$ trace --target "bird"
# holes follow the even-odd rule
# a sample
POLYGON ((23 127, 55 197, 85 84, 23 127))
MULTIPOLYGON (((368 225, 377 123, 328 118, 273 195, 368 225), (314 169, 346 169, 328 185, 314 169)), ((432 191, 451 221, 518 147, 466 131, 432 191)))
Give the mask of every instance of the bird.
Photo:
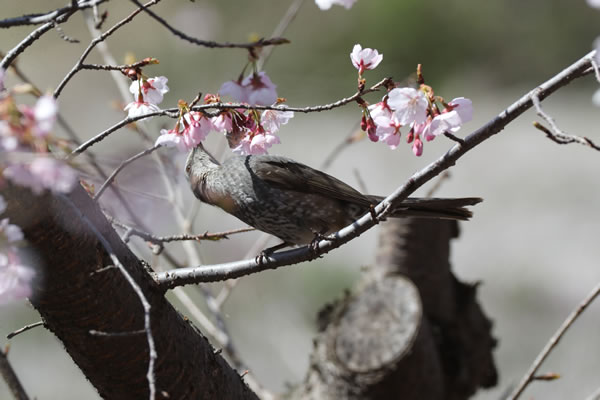
MULTIPOLYGON (((282 240, 281 247, 311 244, 317 239, 338 231, 367 213, 385 197, 364 194, 333 176, 286 157, 265 154, 261 155, 235 155, 220 163, 200 144, 189 152, 185 167, 186 176, 194 194, 200 201, 218 207, 256 229, 270 234, 282 240)), ((407 198, 392 210, 389 217, 418 217, 467 220, 473 215, 466 207, 479 203, 483 199, 476 197, 459 198, 407 198)))

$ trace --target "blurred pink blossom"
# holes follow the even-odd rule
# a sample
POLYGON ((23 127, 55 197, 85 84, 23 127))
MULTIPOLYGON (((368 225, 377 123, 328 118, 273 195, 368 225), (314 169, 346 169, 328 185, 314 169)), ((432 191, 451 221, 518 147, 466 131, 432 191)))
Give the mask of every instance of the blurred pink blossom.
POLYGON ((0 304, 5 304, 11 301, 22 299, 31 296, 32 292, 31 283, 35 275, 35 271, 30 267, 22 265, 16 253, 10 252, 5 253, 0 253, 0 304))

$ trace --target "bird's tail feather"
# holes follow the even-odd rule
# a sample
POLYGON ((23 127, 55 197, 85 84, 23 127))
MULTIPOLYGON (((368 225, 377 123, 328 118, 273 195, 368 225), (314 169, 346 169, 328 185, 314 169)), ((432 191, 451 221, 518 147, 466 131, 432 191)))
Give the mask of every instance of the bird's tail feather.
MULTIPOLYGON (((392 211, 390 217, 415 217, 444 219, 461 220, 467 220, 473 216, 472 212, 464 207, 474 205, 483 201, 483 198, 469 197, 467 198, 408 198, 392 211)), ((379 196, 369 196, 374 204, 379 203, 384 198, 379 196)))

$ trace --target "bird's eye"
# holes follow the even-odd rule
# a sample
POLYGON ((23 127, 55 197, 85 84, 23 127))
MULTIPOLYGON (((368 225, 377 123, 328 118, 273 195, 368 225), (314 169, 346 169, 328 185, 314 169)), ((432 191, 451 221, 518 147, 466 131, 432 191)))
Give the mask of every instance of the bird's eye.
POLYGON ((191 171, 191 163, 188 163, 185 168, 186 175, 187 174, 189 175, 191 171))

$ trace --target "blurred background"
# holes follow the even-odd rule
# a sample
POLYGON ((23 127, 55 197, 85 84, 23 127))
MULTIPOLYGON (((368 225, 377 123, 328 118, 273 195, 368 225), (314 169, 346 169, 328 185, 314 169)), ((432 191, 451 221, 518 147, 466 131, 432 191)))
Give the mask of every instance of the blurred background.
MULTIPOLYGON (((600 186, 600 153, 579 145, 559 146, 531 126, 538 117, 530 110, 505 130, 462 158, 438 192, 438 196, 481 196, 486 200, 474 209, 475 219, 461 225, 461 237, 453 242, 452 259, 455 275, 467 282, 480 281, 479 300, 494 324, 494 334, 500 340, 495 355, 501 379, 495 389, 478 392, 474 399, 499 399, 518 382, 543 346, 572 309, 600 279, 598 238, 600 186)), ((320 11, 312 0, 306 0, 284 36, 292 43, 276 48, 264 68, 292 106, 326 104, 356 92, 356 74, 348 55, 356 42, 384 53, 382 65, 365 75, 370 85, 389 75, 400 81, 409 79, 421 62, 426 80, 446 100, 461 96, 473 99, 475 117, 458 135, 467 135, 527 92, 590 51, 594 38, 600 34, 600 13, 581 0, 477 1, 430 2, 407 0, 359 0, 350 11, 336 5, 329 11, 320 11)), ((378 230, 374 229, 320 260, 242 278, 224 304, 224 320, 247 367, 267 388, 279 392, 303 379, 316 330, 316 313, 327 302, 337 298, 360 277, 361 267, 373 264, 378 230)), ((120 64, 130 52, 138 59, 155 56, 161 63, 143 70, 148 76, 167 75, 170 89, 161 107, 175 107, 178 99, 192 100, 198 92, 215 93, 224 81, 237 78, 247 60, 247 52, 238 49, 208 50, 177 39, 144 13, 107 40, 108 50, 120 64)), ((152 9, 187 34, 207 40, 245 42, 255 37, 269 37, 293 1, 164 1, 152 9)), ((10 339, 10 358, 31 397, 42 399, 94 399, 99 397, 51 333, 39 328, 10 339)), ((596 303, 578 321, 539 371, 560 373, 560 381, 532 383, 522 398, 584 398, 600 387, 600 305, 596 303)), ((442 137, 425 145, 423 157, 414 157, 409 145, 401 144, 396 150, 364 140, 341 151, 326 171, 373 194, 388 194, 414 173, 442 155, 453 144, 442 137)), ((89 138, 124 118, 122 100, 112 77, 106 72, 84 71, 77 74, 59 97, 60 111, 82 140, 89 138)), ((271 148, 271 154, 285 155, 316 167, 357 127, 361 111, 353 104, 330 112, 298 115, 279 132, 283 144, 271 148)), ((81 44, 63 42, 56 31, 49 31, 18 59, 18 67, 43 90, 53 90, 83 52, 91 37, 83 18, 77 14, 61 27, 66 35, 81 40, 81 44)), ((149 157, 124 170, 116 182, 148 228, 158 235, 180 234, 160 171, 149 157)), ((590 103, 598 84, 592 76, 577 81, 544 102, 544 107, 565 131, 600 141, 598 109, 590 103)), ((231 261, 255 255, 260 233, 249 233, 222 241, 193 244, 203 263, 231 261)), ((120 162, 147 147, 133 130, 122 129, 92 149, 107 172, 120 162)), ((182 173, 185 156, 168 149, 159 150, 185 216, 197 210, 182 173)), ((201 206, 192 230, 197 233, 221 231, 245 226, 219 210, 201 206)), ((0 307, 0 337, 40 318, 27 303, 0 307)), ((39 2, 4 2, 0 19, 64 7, 64 0, 39 2)), ((110 10, 103 31, 134 10, 132 3, 111 1, 99 7, 110 10)), ((33 29, 21 27, 0 31, 0 51, 7 52, 33 29)), ((165 259, 153 257, 141 240, 132 240, 137 252, 154 266, 167 267, 165 259)), ((174 121, 156 118, 142 126, 154 138, 174 121)), ((213 132, 206 146, 222 157, 228 156, 221 137, 213 132)), ((179 243, 167 248, 183 266, 194 262, 179 243)), ((129 222, 108 192, 102 205, 129 222)), ((205 311, 202 294, 194 287, 185 289, 196 305, 205 311)), ((0 382, 0 399, 9 397, 4 381, 0 382)), ((87 61, 104 63, 96 51, 87 61)), ((379 101, 381 94, 365 96, 369 102, 379 101)), ((9 73, 7 87, 19 81, 9 73)), ((222 284, 207 287, 216 294, 222 284)), ((190 312, 173 298, 183 314, 190 312)), ((101 181, 88 175, 89 181, 98 185, 101 181)), ((415 193, 422 196, 432 184, 415 193)))

